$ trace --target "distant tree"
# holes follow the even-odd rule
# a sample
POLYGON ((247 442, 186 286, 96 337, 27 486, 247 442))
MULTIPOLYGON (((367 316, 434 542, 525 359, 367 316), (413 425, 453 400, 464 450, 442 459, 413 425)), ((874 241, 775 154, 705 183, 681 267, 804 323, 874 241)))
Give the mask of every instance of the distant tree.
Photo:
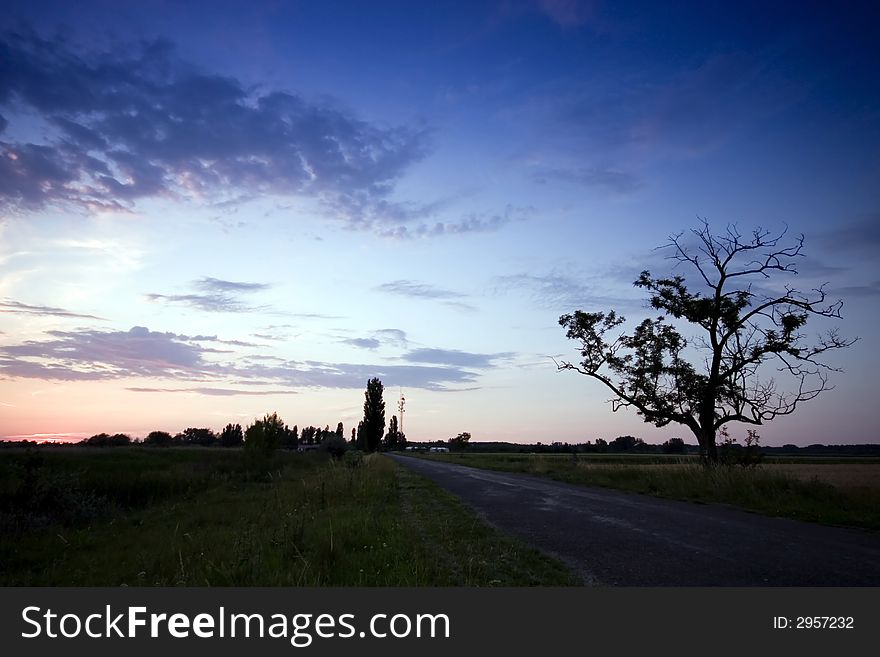
POLYGON ((315 440, 317 432, 317 429, 313 426, 303 427, 301 434, 301 443, 309 445, 315 444, 315 440))
POLYGON ((601 438, 597 438, 595 442, 595 450, 598 452, 603 452, 607 451, 608 446, 608 442, 601 438))
POLYGON ((209 446, 217 442, 217 437, 210 429, 204 428, 187 428, 182 432, 183 440, 186 444, 194 445, 209 446))
POLYGON ((389 428, 384 439, 384 447, 388 450, 394 450, 398 448, 399 435, 398 423, 396 415, 393 415, 389 423, 389 428))
POLYGON ((620 436, 611 441, 609 446, 612 451, 628 451, 633 450, 645 444, 644 441, 629 435, 624 436, 620 436))
POLYGON ((364 422, 360 421, 357 426, 356 441, 356 445, 359 450, 366 450, 366 446, 364 428, 364 422))
POLYGON ((131 438, 126 434, 119 433, 112 435, 105 433, 101 433, 92 436, 84 441, 81 441, 85 444, 91 446, 108 447, 125 446, 131 444, 131 438))
POLYGON ((350 441, 352 445, 355 445, 357 441, 356 440, 356 428, 352 426, 351 433, 351 439, 350 441))
POLYGON ((448 441, 450 449, 457 450, 463 450, 467 448, 472 435, 468 432, 464 432, 459 434, 454 438, 452 438, 448 441))
POLYGON ((836 370, 822 361, 827 352, 851 346, 855 340, 843 339, 833 330, 809 345, 802 330, 810 316, 840 318, 841 302, 827 302, 824 285, 807 295, 792 288, 763 283, 774 275, 796 274, 795 261, 802 256, 803 235, 788 246, 781 245, 785 232, 775 235, 757 228, 747 240, 731 225, 724 234, 714 234, 705 220, 688 238, 674 234, 666 245, 674 262, 693 268, 697 282, 707 288, 705 295, 687 288, 684 277, 656 278, 644 270, 633 285, 648 291, 652 308, 663 315, 643 320, 631 334, 613 334, 625 320, 614 312, 576 312, 559 317, 568 338, 577 341, 582 359, 577 365, 563 361, 557 368, 572 370, 600 381, 614 393, 613 410, 633 406, 646 422, 661 427, 673 422, 687 426, 697 439, 708 463, 718 462, 716 436, 725 423, 738 422, 757 425, 794 412, 801 403, 813 399, 829 388, 827 372, 836 370), (697 335, 687 339, 679 329, 684 323, 697 335), (782 386, 779 378, 788 378, 790 385, 782 386), (760 288, 752 283, 752 278, 762 283, 760 288))
POLYGON ((342 459, 348 447, 346 442, 343 436, 335 432, 326 432, 325 437, 321 443, 321 448, 326 450, 334 459, 342 459))
POLYGON ((384 386, 378 378, 373 378, 368 381, 365 395, 363 429, 366 451, 374 451, 378 448, 385 429, 385 403, 383 399, 384 386))
POLYGON ((233 424, 229 423, 222 431, 219 438, 221 446, 226 447, 237 447, 242 445, 244 440, 242 428, 240 424, 233 424))
POLYGON ((336 435, 344 440, 344 427, 342 422, 339 422, 336 429, 336 435))
POLYGON ((663 452, 669 454, 683 454, 686 450, 686 446, 684 440, 677 437, 673 437, 664 442, 661 447, 663 452))
POLYGON ((153 446, 164 447, 170 446, 172 442, 172 437, 170 433, 163 431, 152 431, 144 440, 144 444, 153 446))
POLYGON ((298 430, 296 424, 293 429, 291 429, 285 425, 284 430, 282 434, 280 448, 291 450, 298 448, 298 430))
POLYGON ((270 453, 280 447, 285 431, 285 424, 277 414, 273 412, 271 415, 267 415, 261 420, 256 420, 253 425, 249 426, 245 433, 245 449, 260 452, 270 453))

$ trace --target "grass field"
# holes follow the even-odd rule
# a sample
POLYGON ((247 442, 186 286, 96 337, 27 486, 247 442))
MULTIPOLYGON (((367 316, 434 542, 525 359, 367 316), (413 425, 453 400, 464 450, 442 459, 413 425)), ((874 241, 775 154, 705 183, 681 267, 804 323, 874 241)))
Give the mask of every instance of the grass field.
POLYGON ((78 448, 27 452, 10 449, 0 454, 0 585, 257 586, 478 586, 569 585, 577 583, 562 564, 497 533, 445 492, 379 455, 369 457, 352 468, 320 454, 277 453, 270 459, 251 461, 243 451, 218 449, 78 448))
POLYGON ((575 463, 570 455, 488 454, 449 453, 418 456, 481 468, 545 476, 564 482, 599 486, 676 499, 727 504, 766 514, 834 525, 880 529, 880 464, 876 459, 844 458, 800 459, 796 458, 770 459, 753 469, 734 467, 703 468, 696 457, 634 454, 614 454, 580 455, 575 463))

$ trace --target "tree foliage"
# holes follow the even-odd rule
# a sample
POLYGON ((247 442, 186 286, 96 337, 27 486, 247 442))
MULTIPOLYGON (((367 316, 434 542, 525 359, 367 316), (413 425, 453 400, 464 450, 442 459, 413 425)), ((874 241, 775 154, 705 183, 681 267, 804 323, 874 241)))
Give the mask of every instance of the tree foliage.
POLYGON ((363 436, 366 451, 374 451, 378 448, 384 433, 385 423, 385 403, 383 399, 384 386, 378 378, 373 378, 368 381, 365 395, 363 429, 363 436))
POLYGON ((242 428, 240 424, 236 424, 228 423, 222 431, 220 435, 220 444, 224 447, 237 447, 242 445, 244 440, 242 428))
POLYGON ((840 318, 841 301, 828 301, 824 284, 806 294, 771 278, 796 274, 795 261, 802 257, 803 235, 785 246, 786 231, 776 235, 759 228, 746 239, 732 225, 722 234, 714 234, 705 220, 698 229, 672 236, 664 247, 671 251, 670 259, 692 270, 701 292, 688 287, 683 276, 656 278, 644 270, 633 285, 648 291, 651 307, 662 314, 639 323, 631 333, 616 333, 625 320, 615 312, 576 312, 559 318, 568 338, 579 342, 580 363, 560 362, 557 367, 598 379, 613 392, 612 409, 633 406, 646 422, 662 427, 674 422, 689 427, 709 461, 717 462, 716 433, 730 421, 758 425, 795 411, 798 406, 829 389, 828 373, 836 370, 822 359, 830 351, 847 347, 855 341, 841 338, 834 328, 810 343, 803 331, 809 317, 840 318), (695 334, 686 336, 679 327, 685 325, 695 334))
POLYGON ((468 445, 472 435, 468 432, 463 432, 458 434, 455 438, 451 438, 448 442, 450 449, 457 450, 462 450, 466 449, 468 445))
POLYGON ((256 420, 253 425, 249 426, 245 433, 245 448, 252 451, 269 453, 275 450, 281 446, 285 434, 287 430, 285 425, 277 413, 273 413, 265 416, 262 420, 256 420))
POLYGON ((393 415, 389 423, 389 427, 384 439, 384 447, 388 450, 395 450, 399 448, 400 437, 401 435, 399 431, 398 422, 396 415, 393 415))

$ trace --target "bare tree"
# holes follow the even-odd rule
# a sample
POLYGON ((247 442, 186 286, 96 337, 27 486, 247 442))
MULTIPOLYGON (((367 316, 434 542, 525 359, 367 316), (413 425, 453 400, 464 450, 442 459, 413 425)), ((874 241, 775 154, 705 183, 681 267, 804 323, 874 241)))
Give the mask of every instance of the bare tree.
POLYGON ((689 245, 683 233, 672 236, 662 248, 671 250, 670 259, 694 270, 700 286, 706 286, 706 294, 690 292, 683 277, 655 278, 645 270, 633 284, 650 292, 651 307, 663 315, 642 321, 631 334, 610 335, 626 320, 614 311, 589 313, 579 311, 561 316, 558 323, 567 329, 566 337, 580 342, 581 362, 557 362, 558 370, 573 370, 602 382, 613 391, 612 410, 632 406, 648 422, 660 427, 675 422, 689 427, 709 462, 717 462, 716 434, 725 424, 736 421, 758 426, 779 416, 791 414, 801 404, 829 389, 828 373, 837 370, 821 360, 826 352, 851 346, 856 339, 843 339, 834 328, 809 345, 802 330, 810 316, 841 318, 842 301, 828 301, 824 284, 807 294, 786 285, 761 291, 753 281, 798 273, 794 262, 802 256, 803 235, 784 247, 785 229, 778 235, 759 228, 744 239, 735 226, 728 226, 724 234, 714 235, 705 220, 700 227, 689 231, 697 240, 689 245), (697 331, 695 336, 687 340, 678 327, 684 321, 697 331), (785 386, 776 379, 786 378, 785 386))

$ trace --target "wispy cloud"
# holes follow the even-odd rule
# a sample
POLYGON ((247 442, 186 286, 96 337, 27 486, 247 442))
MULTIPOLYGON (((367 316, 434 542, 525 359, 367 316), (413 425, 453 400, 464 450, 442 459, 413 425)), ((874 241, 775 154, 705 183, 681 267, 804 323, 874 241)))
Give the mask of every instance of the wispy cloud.
POLYGON ((466 295, 429 284, 405 279, 401 279, 380 285, 377 289, 383 292, 412 298, 429 299, 441 299, 439 300, 465 298, 466 295))
POLYGON ((269 289, 272 285, 264 283, 244 282, 229 281, 210 277, 204 277, 194 283, 195 287, 209 292, 228 293, 245 293, 261 291, 269 289))
MULTIPOLYGON (((309 196, 335 208, 341 220, 356 225, 363 218, 344 210, 349 197, 375 207, 387 201, 399 176, 427 153, 427 129, 406 127, 381 127, 362 120, 328 101, 312 102, 296 94, 278 90, 258 91, 232 76, 200 70, 180 58, 172 44, 162 40, 115 48, 99 54, 74 49, 65 39, 43 39, 30 32, 5 34, 0 46, 4 75, 0 107, 21 109, 43 120, 46 138, 44 142, 0 141, 0 205, 8 211, 28 212, 52 205, 80 206, 89 210, 125 210, 141 199, 171 197, 201 198, 211 201, 268 194, 309 196)), ((4 123, 18 118, 15 112, 3 118, 4 123)))
POLYGON ((265 290, 271 287, 268 283, 236 282, 206 277, 193 282, 192 286, 204 293, 174 294, 167 294, 151 293, 144 295, 150 300, 185 305, 208 312, 242 313, 263 310, 267 310, 267 306, 257 307, 244 303, 241 299, 241 295, 253 293, 265 290))
POLYGON ((377 349, 381 344, 380 340, 373 338, 351 338, 339 341, 342 343, 364 349, 373 350, 377 349))
POLYGON ((431 223, 422 223, 415 225, 398 225, 385 228, 380 228, 378 232, 381 236, 396 239, 404 239, 437 237, 445 235, 457 235, 469 233, 479 233, 494 232, 513 222, 526 220, 535 215, 536 209, 530 206, 526 207, 516 207, 508 205, 503 212, 495 214, 478 214, 472 213, 453 221, 438 221, 431 223))
MULTIPOLYGON (((609 291, 606 284, 592 285, 570 275, 553 272, 546 274, 522 273, 495 277, 495 292, 501 294, 513 292, 528 295, 536 306, 555 312, 569 312, 574 309, 601 308, 607 307, 631 311, 643 309, 644 302, 634 297, 629 298, 616 291, 609 291)), ((623 276, 631 276, 628 272, 623 276)), ((609 280, 614 281, 613 275, 609 280)))
POLYGON ((405 347, 408 345, 408 341, 406 332, 400 329, 388 328, 375 331, 374 333, 380 341, 389 343, 394 346, 405 347))
POLYGON ((7 299, 0 302, 0 313, 26 314, 33 315, 63 317, 106 321, 104 318, 93 315, 76 313, 71 311, 60 308, 46 306, 26 304, 7 299))
POLYGON ((142 327, 134 327, 128 331, 50 331, 48 340, 29 340, 17 345, 0 346, 0 374, 7 377, 73 380, 109 379, 133 376, 180 378, 202 378, 211 376, 215 370, 203 357, 217 351, 197 345, 186 336, 169 333, 154 332, 142 327))
POLYGON ((29 340, 19 344, 0 347, 0 377, 66 381, 138 378, 190 381, 215 382, 222 386, 183 388, 163 386, 130 386, 142 391, 187 391, 211 395, 233 394, 219 391, 234 390, 221 384, 332 388, 362 388, 368 379, 378 375, 387 385, 434 390, 443 390, 477 382, 477 375, 466 367, 481 368, 504 354, 490 355, 488 361, 474 354, 469 357, 450 352, 443 359, 439 353, 426 353, 418 362, 414 356, 409 360, 426 364, 396 364, 340 363, 288 360, 268 355, 254 355, 238 358, 226 351, 205 347, 199 343, 204 336, 192 337, 180 334, 155 332, 143 327, 135 327, 128 331, 50 331, 45 340, 29 340))
POLYGON ((414 362, 480 369, 495 367, 496 361, 510 359, 516 355, 511 352, 488 354, 474 353, 456 350, 450 350, 434 348, 420 348, 408 352, 401 356, 403 360, 414 362))
POLYGON ((164 388, 142 387, 127 387, 126 390, 134 392, 151 393, 186 393, 203 395, 208 396, 259 396, 299 394, 293 390, 241 390, 225 388, 211 388, 207 387, 189 388, 164 388))
POLYGON ((863 217, 856 221, 844 224, 835 224, 818 237, 819 244, 829 250, 846 252, 852 254, 874 258, 880 247, 880 213, 875 213, 863 217))

